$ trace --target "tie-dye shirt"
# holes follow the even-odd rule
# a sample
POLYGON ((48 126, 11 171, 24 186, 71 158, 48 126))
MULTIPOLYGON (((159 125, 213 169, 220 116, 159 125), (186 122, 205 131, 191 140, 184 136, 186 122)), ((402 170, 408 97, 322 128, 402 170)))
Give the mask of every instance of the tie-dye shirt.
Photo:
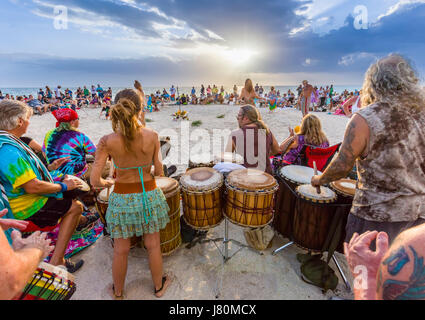
POLYGON ((43 147, 43 151, 46 155, 47 162, 50 164, 56 160, 61 158, 70 157, 70 160, 55 171, 51 173, 56 181, 60 180, 65 175, 71 175, 79 177, 83 176, 87 172, 88 168, 85 157, 87 153, 93 155, 96 153, 96 147, 90 139, 84 134, 80 132, 72 130, 66 131, 58 131, 55 129, 48 132, 46 135, 43 147))
POLYGON ((34 194, 27 194, 21 186, 34 179, 42 179, 36 175, 36 174, 29 163, 24 160, 25 156, 24 151, 14 146, 5 143, 0 149, 0 182, 4 187, 13 215, 16 219, 23 220, 27 219, 40 210, 46 203, 48 201, 48 197, 34 194))

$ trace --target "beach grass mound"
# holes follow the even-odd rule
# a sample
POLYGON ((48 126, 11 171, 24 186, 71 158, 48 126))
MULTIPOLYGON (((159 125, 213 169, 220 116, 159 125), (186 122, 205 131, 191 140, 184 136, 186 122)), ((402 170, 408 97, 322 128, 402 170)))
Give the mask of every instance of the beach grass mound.
POLYGON ((202 125, 202 121, 199 120, 197 121, 192 122, 192 127, 198 127, 202 125))
POLYGON ((225 118, 225 114, 220 114, 222 115, 218 115, 217 118, 220 119, 224 119, 225 118))
POLYGON ((146 123, 150 123, 155 122, 151 119, 147 118, 145 120, 146 123))

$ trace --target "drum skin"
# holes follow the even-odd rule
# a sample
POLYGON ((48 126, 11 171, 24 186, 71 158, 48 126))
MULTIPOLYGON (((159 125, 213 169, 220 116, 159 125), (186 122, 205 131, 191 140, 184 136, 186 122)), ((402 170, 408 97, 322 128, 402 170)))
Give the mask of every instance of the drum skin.
POLYGON ((170 221, 164 229, 160 231, 161 251, 164 256, 170 255, 179 248, 182 242, 181 234, 180 221, 181 206, 180 205, 181 196, 180 187, 178 183, 175 179, 162 177, 160 178, 156 178, 157 185, 163 192, 167 200, 168 205, 170 208, 169 215, 170 221))
MULTIPOLYGON (((299 193, 301 186, 297 188, 297 193, 299 197, 296 203, 293 227, 293 241, 299 246, 305 249, 316 252, 321 252, 328 236, 330 227, 336 212, 336 207, 331 207, 326 205, 335 203, 336 199, 336 195, 331 199, 320 201, 305 196, 299 193)), ((322 187, 322 193, 325 189, 332 192, 329 188, 322 187)))
POLYGON ((226 186, 226 199, 225 214, 228 219, 233 223, 240 226, 258 228, 268 225, 272 222, 274 215, 275 196, 277 189, 277 181, 270 175, 261 171, 248 169, 249 170, 238 170, 234 171, 227 177, 226 186))
POLYGON ((223 175, 211 168, 196 168, 188 171, 180 180, 181 185, 182 199, 184 215, 184 219, 188 225, 197 230, 208 230, 217 226, 223 221, 222 204, 223 182, 223 175), (196 181, 198 175, 201 175, 199 182, 207 182, 203 185, 196 185, 196 181), (193 180, 189 179, 193 176, 193 180))

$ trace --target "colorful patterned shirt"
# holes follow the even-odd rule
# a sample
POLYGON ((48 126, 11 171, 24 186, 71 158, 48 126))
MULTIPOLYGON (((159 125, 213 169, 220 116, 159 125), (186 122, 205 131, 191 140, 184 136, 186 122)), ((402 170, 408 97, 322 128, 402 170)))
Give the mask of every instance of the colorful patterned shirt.
MULTIPOLYGON (((301 135, 298 136, 298 147, 290 150, 285 156, 284 154, 283 160, 294 165, 301 165, 301 160, 299 156, 305 145, 306 145, 305 136, 301 135)), ((328 148, 329 146, 329 142, 325 142, 319 146, 313 146, 315 147, 324 148, 328 148)))
POLYGON ((80 132, 72 130, 68 131, 58 131, 55 129, 48 132, 46 135, 43 147, 43 151, 46 155, 47 162, 50 164, 56 160, 61 158, 70 157, 70 161, 63 165, 55 171, 51 173, 55 178, 56 181, 61 179, 65 175, 72 175, 78 177, 82 176, 87 172, 88 168, 85 157, 87 153, 93 155, 96 153, 96 147, 90 139, 84 134, 80 132))
POLYGON ((0 182, 4 187, 13 215, 16 219, 23 220, 27 219, 36 213, 46 204, 48 197, 34 194, 27 194, 21 186, 32 180, 39 178, 34 171, 30 164, 24 160, 24 152, 18 148, 9 144, 5 144, 0 149, 0 182))

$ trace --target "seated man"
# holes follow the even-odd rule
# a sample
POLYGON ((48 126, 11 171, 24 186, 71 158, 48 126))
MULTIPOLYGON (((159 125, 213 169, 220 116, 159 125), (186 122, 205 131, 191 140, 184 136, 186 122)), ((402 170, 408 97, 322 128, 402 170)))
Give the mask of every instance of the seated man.
POLYGON ((71 191, 80 187, 80 183, 74 180, 66 178, 62 183, 55 183, 48 170, 30 148, 19 139, 27 131, 33 111, 25 104, 17 101, 0 101, 0 183, 4 186, 5 192, 9 200, 12 213, 15 219, 28 221, 33 228, 41 231, 47 228, 54 228, 60 221, 59 233, 55 249, 50 261, 51 265, 65 265, 69 272, 74 273, 84 264, 82 260, 75 264, 64 258, 65 252, 69 242, 80 220, 83 209, 82 203, 68 198, 64 200, 63 193, 67 191, 71 191))
POLYGON ((425 300, 424 279, 425 264, 424 266, 425 249, 424 245, 425 239, 425 223, 416 227, 407 230, 401 233, 389 248, 389 237, 385 232, 369 231, 361 235, 355 233, 349 244, 345 243, 345 253, 351 271, 354 277, 354 292, 356 300, 425 300), (370 250, 371 243, 376 241, 376 250, 370 250))
POLYGON ((82 178, 88 178, 90 175, 90 168, 86 161, 86 155, 90 155, 94 156, 96 152, 96 147, 92 141, 83 133, 78 131, 79 123, 79 115, 72 109, 65 108, 54 111, 53 114, 57 120, 57 127, 46 134, 43 147, 43 151, 46 156, 47 164, 51 164, 58 159, 69 158, 68 162, 64 164, 56 170, 51 173, 57 182, 62 179, 65 175, 71 175, 82 178))
POLYGON ((244 105, 240 110, 237 118, 240 129, 233 131, 225 151, 231 153, 235 152, 243 157, 244 157, 244 167, 258 170, 273 174, 270 158, 280 152, 279 146, 274 136, 262 120, 259 111, 254 107, 250 105, 244 105))
POLYGON ((39 100, 35 99, 34 98, 31 94, 27 103, 30 107, 39 112, 37 113, 41 115, 43 114, 47 112, 48 112, 48 105, 43 105, 39 100))

